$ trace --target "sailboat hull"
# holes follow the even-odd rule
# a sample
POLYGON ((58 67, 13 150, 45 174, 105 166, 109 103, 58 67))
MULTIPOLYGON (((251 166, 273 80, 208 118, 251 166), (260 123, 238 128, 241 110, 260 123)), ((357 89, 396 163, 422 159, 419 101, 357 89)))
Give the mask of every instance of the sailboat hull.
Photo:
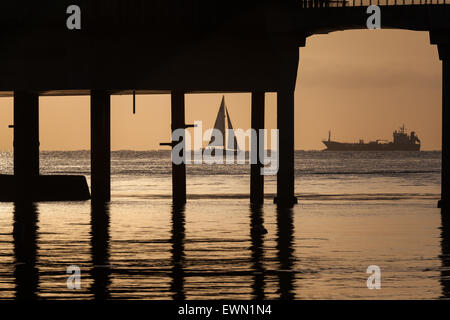
POLYGON ((227 154, 232 154, 237 155, 239 152, 239 150, 234 150, 219 148, 211 147, 210 147, 202 149, 204 155, 205 151, 210 152, 211 156, 215 156, 219 154, 221 154, 224 156, 227 154))

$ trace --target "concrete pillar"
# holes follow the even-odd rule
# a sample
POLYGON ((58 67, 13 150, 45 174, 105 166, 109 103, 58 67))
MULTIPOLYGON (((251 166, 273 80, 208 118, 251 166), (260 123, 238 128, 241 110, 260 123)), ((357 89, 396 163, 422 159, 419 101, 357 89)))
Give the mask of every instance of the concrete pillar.
POLYGON ((91 192, 93 200, 110 201, 110 170, 111 163, 110 156, 110 94, 105 91, 92 91, 91 94, 91 192))
MULTIPOLYGON (((186 203, 186 169, 184 161, 181 163, 176 164, 172 161, 172 196, 174 204, 182 204, 186 203)), ((181 129, 185 130, 185 101, 184 92, 180 91, 174 91, 171 95, 171 124, 172 134, 176 129, 181 129)), ((185 157, 185 154, 181 154, 175 155, 175 152, 179 152, 180 148, 172 148, 172 159, 175 157, 185 157)), ((180 137, 180 141, 173 141, 174 145, 185 146, 185 137, 180 137)), ((181 148, 185 151, 185 147, 181 148)))
POLYGON ((439 207, 448 207, 450 203, 450 130, 450 60, 450 56, 442 57, 442 160, 441 183, 441 199, 438 204, 439 207))
POLYGON ((298 202, 294 194, 294 183, 295 179, 294 172, 294 89, 287 89, 278 91, 277 96, 277 125, 279 132, 279 145, 278 147, 279 159, 278 163, 279 167, 277 177, 277 195, 274 201, 279 207, 284 207, 289 208, 298 202))
POLYGON ((21 198, 30 195, 33 189, 34 183, 39 175, 39 98, 38 94, 27 92, 16 92, 14 94, 14 174, 16 182, 16 197, 21 198))
POLYGON ((257 158, 257 163, 251 165, 250 202, 253 204, 262 204, 264 201, 264 177, 261 173, 261 169, 263 166, 263 159, 260 159, 260 146, 264 146, 263 136, 259 136, 259 130, 264 129, 265 109, 265 92, 252 92, 251 113, 251 127, 256 131, 257 137, 256 146, 256 150, 251 150, 251 152, 256 152, 257 158))
POLYGON ((441 186, 441 198, 438 202, 438 208, 444 208, 449 207, 450 203, 450 167, 449 169, 450 161, 449 157, 450 155, 450 118, 449 120, 450 112, 450 33, 444 30, 439 31, 430 31, 430 44, 436 44, 438 48, 439 58, 442 62, 442 152, 441 157, 442 155, 441 186))

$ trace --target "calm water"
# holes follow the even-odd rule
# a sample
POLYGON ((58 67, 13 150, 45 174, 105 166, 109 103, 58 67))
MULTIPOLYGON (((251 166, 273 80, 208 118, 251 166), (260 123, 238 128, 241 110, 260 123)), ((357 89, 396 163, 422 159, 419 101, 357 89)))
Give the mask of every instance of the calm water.
MULTIPOLYGON (((188 166, 188 203, 184 209, 172 209, 171 204, 171 165, 169 152, 113 152, 112 157, 112 203, 107 207, 86 202, 42 203, 34 205, 17 205, 0 202, 0 298, 28 297, 74 299, 96 298, 165 299, 249 299, 256 298, 327 299, 358 298, 421 299, 450 298, 450 227, 441 228, 441 211, 435 207, 440 194, 440 152, 405 153, 346 153, 296 152, 296 190, 300 203, 291 211, 278 211, 271 201, 276 189, 276 177, 266 177, 266 200, 262 209, 250 208, 248 199, 249 181, 249 165, 203 166, 188 166), (382 290, 368 290, 366 268, 370 265, 379 265, 382 273, 382 290), (66 267, 77 264, 81 270, 81 290, 67 290, 66 267)), ((89 177, 89 152, 43 152, 41 156, 41 173, 46 174, 83 174, 89 177)), ((12 173, 12 156, 3 152, 0 156, 0 173, 12 173)))

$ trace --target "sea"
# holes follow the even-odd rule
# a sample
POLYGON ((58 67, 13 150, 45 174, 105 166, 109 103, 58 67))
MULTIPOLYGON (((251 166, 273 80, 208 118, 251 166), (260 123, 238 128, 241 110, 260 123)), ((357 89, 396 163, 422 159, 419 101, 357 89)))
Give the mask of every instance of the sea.
MULTIPOLYGON (((295 151, 295 191, 299 203, 291 209, 279 209, 272 203, 276 192, 276 176, 265 176, 265 200, 261 208, 249 204, 250 167, 248 163, 227 165, 193 164, 187 166, 187 202, 184 207, 172 206, 171 189, 171 154, 166 151, 113 151, 112 156, 112 198, 110 204, 93 204, 89 201, 73 202, 44 202, 32 204, 0 203, 0 299, 227 299, 445 299, 450 297, 450 228, 445 219, 449 215, 437 208, 440 192, 441 152, 343 152, 295 151)), ((43 151, 40 155, 40 174, 68 174, 85 175, 90 184, 90 151, 55 152, 43 151)), ((0 157, 0 174, 11 174, 13 170, 12 152, 1 152, 0 157)))

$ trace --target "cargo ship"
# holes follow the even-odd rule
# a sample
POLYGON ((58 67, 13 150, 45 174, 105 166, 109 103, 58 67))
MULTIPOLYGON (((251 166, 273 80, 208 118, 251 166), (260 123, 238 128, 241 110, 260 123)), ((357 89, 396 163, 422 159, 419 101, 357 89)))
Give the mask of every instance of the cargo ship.
POLYGON ((420 141, 418 137, 414 131, 413 131, 408 135, 407 131, 403 125, 400 129, 393 132, 393 142, 385 142, 386 140, 379 139, 375 141, 371 141, 367 143, 364 142, 364 140, 360 140, 359 143, 348 143, 332 141, 331 138, 331 132, 330 130, 328 140, 321 141, 325 144, 326 148, 327 147, 326 151, 420 151, 420 141))

